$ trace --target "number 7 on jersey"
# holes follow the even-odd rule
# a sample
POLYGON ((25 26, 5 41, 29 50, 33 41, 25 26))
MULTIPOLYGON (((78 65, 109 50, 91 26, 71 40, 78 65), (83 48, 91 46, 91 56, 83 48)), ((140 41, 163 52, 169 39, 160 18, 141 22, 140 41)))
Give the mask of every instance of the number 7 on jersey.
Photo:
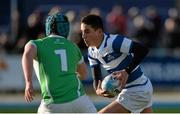
POLYGON ((61 70, 63 71, 67 71, 68 67, 67 69, 67 61, 66 50, 64 49, 58 49, 60 50, 55 50, 55 54, 59 55, 61 62, 61 70))

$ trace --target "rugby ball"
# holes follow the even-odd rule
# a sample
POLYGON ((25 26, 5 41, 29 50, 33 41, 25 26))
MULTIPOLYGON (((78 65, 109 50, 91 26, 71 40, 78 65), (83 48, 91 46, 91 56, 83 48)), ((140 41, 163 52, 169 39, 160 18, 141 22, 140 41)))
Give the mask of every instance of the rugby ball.
POLYGON ((120 87, 119 80, 115 78, 112 74, 110 74, 106 76, 103 80, 101 84, 101 88, 106 91, 107 91, 107 93, 113 96, 115 96, 119 94, 120 92, 120 87))

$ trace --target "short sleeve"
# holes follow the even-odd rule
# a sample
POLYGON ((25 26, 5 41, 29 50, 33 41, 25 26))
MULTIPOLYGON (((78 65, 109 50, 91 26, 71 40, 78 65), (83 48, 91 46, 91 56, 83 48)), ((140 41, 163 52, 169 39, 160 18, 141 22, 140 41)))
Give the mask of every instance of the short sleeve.
POLYGON ((30 44, 35 46, 36 48, 37 46, 34 40, 31 40, 27 43, 31 43, 30 44))
POLYGON ((130 52, 132 45, 132 40, 129 39, 123 36, 118 35, 113 42, 113 44, 112 45, 114 50, 117 51, 124 53, 130 53, 130 52))

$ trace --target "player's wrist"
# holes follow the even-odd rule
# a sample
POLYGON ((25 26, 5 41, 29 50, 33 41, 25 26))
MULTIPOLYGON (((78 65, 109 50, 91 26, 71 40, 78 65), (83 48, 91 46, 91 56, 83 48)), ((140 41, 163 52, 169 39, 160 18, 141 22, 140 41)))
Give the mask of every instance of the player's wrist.
POLYGON ((129 74, 131 73, 131 69, 130 71, 129 67, 128 67, 123 70, 127 72, 127 74, 129 74))
POLYGON ((32 85, 32 81, 26 81, 26 85, 32 85))

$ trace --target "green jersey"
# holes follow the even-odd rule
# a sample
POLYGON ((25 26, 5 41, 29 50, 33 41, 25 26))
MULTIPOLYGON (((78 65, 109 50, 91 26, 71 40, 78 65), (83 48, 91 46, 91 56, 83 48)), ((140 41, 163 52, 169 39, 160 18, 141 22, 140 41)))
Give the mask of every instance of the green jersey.
POLYGON ((80 50, 77 46, 63 37, 55 35, 51 35, 42 39, 35 40, 29 41, 36 46, 37 50, 37 60, 34 60, 34 68, 37 76, 40 83, 42 95, 43 98, 46 103, 63 103, 71 101, 85 94, 85 93, 80 80, 79 79, 76 72, 77 70, 77 65, 83 62, 84 60, 80 50))

